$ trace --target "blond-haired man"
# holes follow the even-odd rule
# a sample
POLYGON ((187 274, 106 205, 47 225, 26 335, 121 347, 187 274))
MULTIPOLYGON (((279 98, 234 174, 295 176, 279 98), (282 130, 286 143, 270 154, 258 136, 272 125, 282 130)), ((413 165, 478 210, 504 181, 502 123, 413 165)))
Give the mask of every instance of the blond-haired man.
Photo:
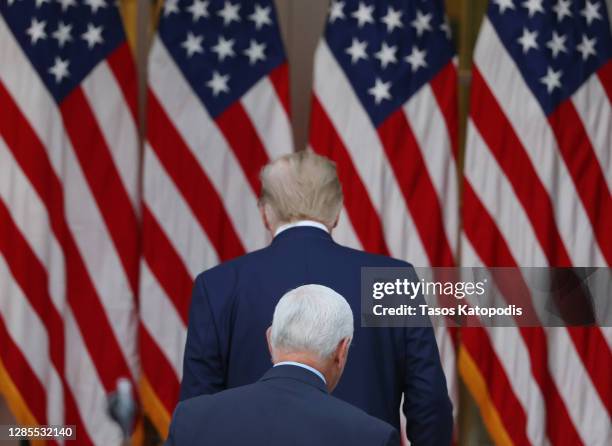
MULTIPOLYGON (((280 158, 265 166, 261 173, 262 191, 259 205, 265 225, 274 238, 268 247, 222 264, 199 275, 195 281, 188 329, 181 394, 182 400, 199 395, 213 393, 257 381, 269 367, 270 361, 264 335, 269 324, 276 304, 287 291, 308 283, 327 286, 346 298, 355 315, 360 315, 360 276, 362 267, 411 267, 408 263, 343 247, 332 240, 331 233, 338 220, 343 200, 342 189, 333 162, 309 151, 301 151, 280 158)), ((404 398, 403 411, 407 419, 407 434, 413 446, 430 445, 447 445, 451 442, 452 424, 451 406, 432 328, 361 328, 356 318, 351 355, 334 395, 399 428, 399 413, 402 394, 404 398)))

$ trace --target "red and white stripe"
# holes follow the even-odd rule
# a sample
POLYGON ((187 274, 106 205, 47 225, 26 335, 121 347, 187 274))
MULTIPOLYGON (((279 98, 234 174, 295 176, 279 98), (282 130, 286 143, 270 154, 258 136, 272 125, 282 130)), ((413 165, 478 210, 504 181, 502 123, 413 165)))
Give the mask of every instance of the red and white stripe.
POLYGON ((269 242, 257 207, 259 170, 268 161, 293 150, 288 112, 288 93, 287 65, 282 63, 215 119, 208 113, 159 38, 155 38, 149 60, 148 127, 144 155, 143 180, 143 256, 140 285, 141 307, 141 350, 143 373, 156 395, 143 398, 160 432, 165 433, 178 396, 188 313, 193 280, 198 273, 223 261, 264 246, 269 242))
MULTIPOLYGON (((462 266, 610 266, 612 250, 609 228, 612 224, 611 188, 612 174, 609 127, 612 123, 610 84, 612 64, 605 65, 550 117, 546 116, 489 21, 485 16, 474 56, 471 108, 467 131, 463 209, 462 266), (578 162, 589 174, 581 177, 574 170, 578 162), (584 141, 577 147, 570 141, 584 141)), ((487 380, 495 370, 496 377, 487 382, 492 407, 481 407, 482 411, 496 410, 507 435, 517 444, 569 444, 602 445, 611 442, 612 382, 602 371, 612 366, 609 333, 599 328, 489 328, 462 330, 462 345, 477 362, 481 375, 487 380)), ((495 427, 489 426, 493 438, 500 439, 495 427)))
MULTIPOLYGON (((341 243, 357 248, 405 259, 417 266, 453 266, 458 234, 458 183, 456 167, 457 116, 456 107, 457 94, 456 71, 452 62, 443 68, 430 83, 424 86, 377 128, 375 128, 326 42, 322 39, 316 52, 314 70, 313 107, 311 115, 310 145, 313 150, 336 161, 345 196, 345 204, 338 227, 334 231, 334 238, 341 243), (420 178, 417 185, 408 185, 407 179, 420 178)), ((458 406, 458 389, 456 377, 455 331, 439 325, 435 330, 442 361, 456 414, 458 406)))
POLYGON ((77 424, 79 444, 111 444, 120 442, 120 431, 105 412, 106 395, 114 390, 118 377, 126 377, 136 382, 138 370, 135 299, 138 270, 138 142, 135 117, 135 72, 127 42, 118 48, 103 62, 58 106, 23 53, 4 20, 0 18, 0 53, 6 60, 0 75, 0 154, 2 169, 0 184, 0 211, 2 224, 0 250, 1 314, 0 327, 8 336, 0 336, 3 364, 17 373, 10 373, 19 392, 38 423, 77 424), (18 348, 21 356, 5 356, 12 348, 18 348))

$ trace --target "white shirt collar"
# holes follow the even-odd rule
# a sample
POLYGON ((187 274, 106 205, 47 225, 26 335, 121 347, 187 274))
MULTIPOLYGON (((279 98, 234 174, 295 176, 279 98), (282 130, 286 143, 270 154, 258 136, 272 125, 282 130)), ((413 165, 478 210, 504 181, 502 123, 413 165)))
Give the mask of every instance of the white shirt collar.
POLYGON ((275 363, 273 367, 275 367, 283 365, 290 365, 300 367, 304 369, 308 370, 316 375, 326 384, 327 384, 326 380, 324 376, 321 372, 314 368, 308 365, 299 362, 291 361, 285 361, 281 362, 275 363))
POLYGON ((288 229, 296 227, 313 227, 321 229, 329 233, 329 231, 325 225, 319 222, 311 220, 302 220, 282 225, 277 228, 275 232, 274 237, 278 236, 282 232, 288 229))

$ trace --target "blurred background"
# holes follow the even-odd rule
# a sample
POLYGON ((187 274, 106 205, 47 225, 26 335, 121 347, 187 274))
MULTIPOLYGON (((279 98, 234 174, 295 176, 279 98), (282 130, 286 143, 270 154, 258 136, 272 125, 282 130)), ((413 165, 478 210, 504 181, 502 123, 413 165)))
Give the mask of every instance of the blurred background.
MULTIPOLYGON (((310 93, 312 88, 313 58, 316 46, 323 32, 330 1, 324 0, 301 1, 297 0, 275 0, 283 40, 290 64, 291 88, 291 123, 297 148, 305 147, 308 135, 308 124, 310 112, 310 93)), ((462 122, 461 128, 464 133, 468 107, 472 54, 482 19, 488 4, 487 0, 448 0, 444 2, 457 52, 460 80, 460 111, 462 122)), ((146 60, 163 1, 151 2, 144 0, 121 0, 120 4, 129 41, 136 55, 141 79, 146 76, 146 60)))

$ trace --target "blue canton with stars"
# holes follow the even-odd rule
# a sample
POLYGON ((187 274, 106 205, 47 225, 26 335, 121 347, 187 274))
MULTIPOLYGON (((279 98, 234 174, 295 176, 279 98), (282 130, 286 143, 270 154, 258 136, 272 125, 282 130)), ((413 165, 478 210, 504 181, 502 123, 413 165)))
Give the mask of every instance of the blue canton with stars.
POLYGON ((274 6, 271 0, 248 1, 206 0, 166 0, 163 8, 159 29, 159 36, 187 80, 213 118, 220 114, 249 90, 257 82, 286 60, 278 26, 274 6))
POLYGON ((24 52, 58 104, 103 60, 125 40, 122 22, 114 0, 0 0, 0 13, 24 52))
POLYGON ((435 76, 441 68, 450 62, 455 53, 442 1, 434 0, 391 0, 385 1, 363 0, 333 0, 330 6, 325 38, 329 47, 342 68, 372 121, 377 126, 435 76))
POLYGON ((527 84, 541 105, 546 114, 552 113, 559 103, 567 99, 596 71, 609 60, 612 54, 612 45, 610 27, 606 6, 604 0, 491 0, 488 11, 488 16, 505 47, 515 61, 527 84))

